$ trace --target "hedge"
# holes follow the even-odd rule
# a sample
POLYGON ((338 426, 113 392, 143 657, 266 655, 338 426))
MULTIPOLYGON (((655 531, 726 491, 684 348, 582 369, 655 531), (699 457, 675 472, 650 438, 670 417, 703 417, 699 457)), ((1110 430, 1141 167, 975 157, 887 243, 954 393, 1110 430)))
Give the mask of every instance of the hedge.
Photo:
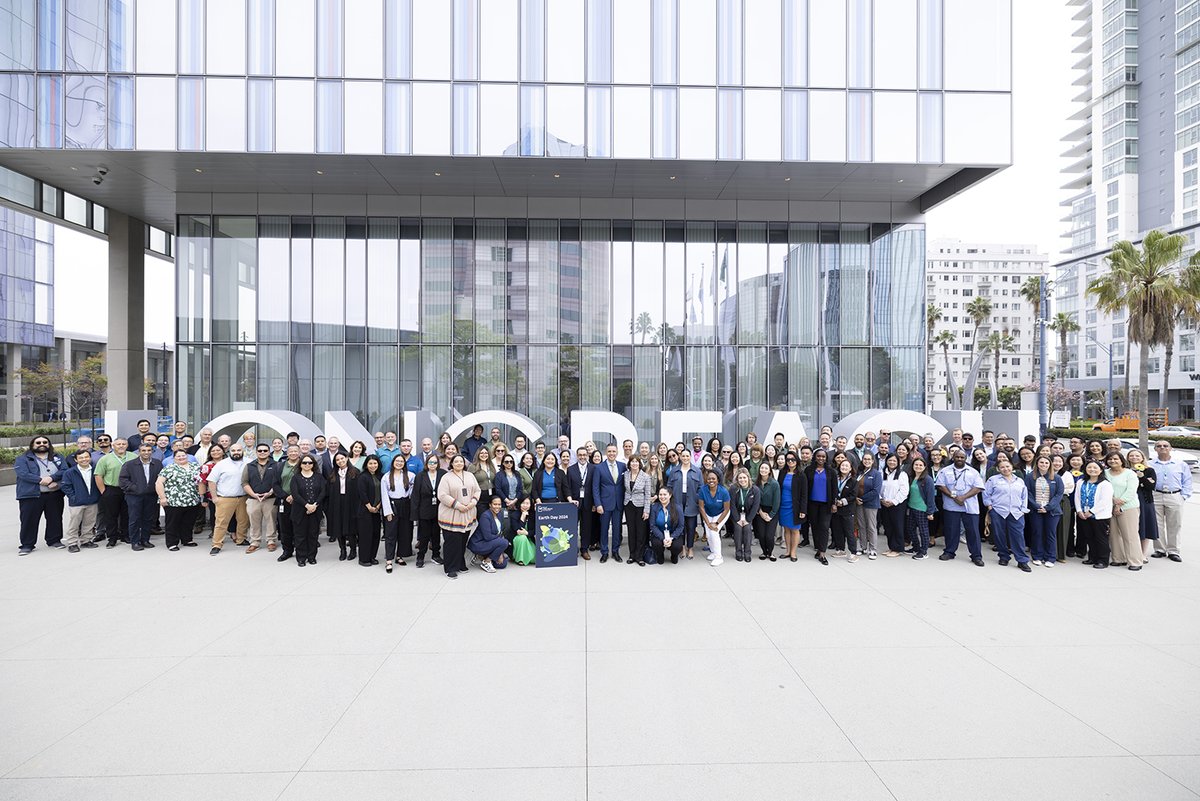
MULTIPOLYGON (((1085 441, 1103 441, 1114 438, 1137 440, 1138 436, 1137 431, 1127 432, 1107 432, 1095 430, 1086 430, 1074 429, 1049 429, 1047 433, 1051 434, 1062 440, 1077 437, 1085 441)), ((1174 447, 1186 450, 1200 450, 1200 437, 1156 437, 1153 431, 1149 433, 1149 440, 1150 444, 1164 439, 1174 447)))

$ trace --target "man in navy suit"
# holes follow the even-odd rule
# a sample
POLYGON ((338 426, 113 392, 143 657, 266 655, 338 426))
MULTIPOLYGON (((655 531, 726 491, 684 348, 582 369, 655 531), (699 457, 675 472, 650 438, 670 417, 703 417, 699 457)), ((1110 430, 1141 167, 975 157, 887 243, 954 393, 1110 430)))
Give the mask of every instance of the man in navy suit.
POLYGON ((626 470, 625 464, 617 461, 617 449, 615 444, 609 444, 606 448, 606 459, 595 469, 591 471, 592 499, 601 517, 599 530, 597 534, 601 552, 601 564, 609 559, 609 531, 611 526, 611 554, 616 561, 620 563, 621 521, 623 505, 623 476, 626 470))
POLYGON ((579 544, 580 556, 585 560, 591 560, 589 551, 592 540, 592 496, 591 483, 595 468, 588 460, 588 453, 586 448, 581 447, 576 450, 576 462, 567 469, 568 494, 570 501, 578 507, 579 535, 579 544))
POLYGON ((161 461, 152 457, 154 447, 148 437, 140 447, 138 458, 123 464, 119 476, 119 484, 128 508, 129 528, 129 541, 133 551, 156 547, 149 541, 150 530, 158 519, 157 493, 155 484, 162 469, 161 461))

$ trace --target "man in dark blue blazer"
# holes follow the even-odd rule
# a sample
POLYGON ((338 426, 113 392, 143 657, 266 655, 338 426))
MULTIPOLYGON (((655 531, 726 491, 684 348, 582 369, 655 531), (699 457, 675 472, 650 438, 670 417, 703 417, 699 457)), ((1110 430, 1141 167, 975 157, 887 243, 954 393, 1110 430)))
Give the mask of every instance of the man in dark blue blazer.
POLYGON ((567 470, 568 497, 578 508, 579 534, 579 544, 580 556, 585 560, 590 560, 590 548, 593 534, 592 529, 593 507, 591 484, 595 466, 589 462, 587 449, 581 447, 576 450, 577 460, 567 470))
POLYGON ((153 448, 148 437, 140 447, 138 459, 127 462, 122 466, 119 476, 119 484, 128 508, 129 528, 129 539, 131 550, 138 551, 155 547, 149 540, 150 530, 158 519, 157 493, 155 484, 162 469, 161 460, 152 458, 153 448))
POLYGON ((611 526, 611 554, 616 561, 620 563, 621 523, 624 497, 623 478, 626 468, 625 464, 617 461, 617 449, 615 444, 610 444, 605 448, 606 459, 601 464, 591 471, 592 501, 597 507, 597 511, 600 515, 600 526, 597 535, 601 552, 601 563, 606 562, 610 555, 609 534, 611 526))

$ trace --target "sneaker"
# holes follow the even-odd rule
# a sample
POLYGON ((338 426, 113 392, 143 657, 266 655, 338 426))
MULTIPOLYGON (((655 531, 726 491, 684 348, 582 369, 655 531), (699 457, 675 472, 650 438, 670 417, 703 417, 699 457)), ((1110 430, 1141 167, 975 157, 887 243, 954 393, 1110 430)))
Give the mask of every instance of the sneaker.
POLYGON ((1046 568, 1054 568, 1055 564, 1054 562, 1053 562, 1046 561, 1042 563, 1042 566, 1046 568))
POLYGON ((709 555, 705 557, 709 562, 713 561, 716 556, 714 553, 709 553, 709 555))
POLYGON ((914 560, 924 560, 929 558, 927 554, 921 553, 916 553, 918 554, 913 554, 911 558, 914 560))
POLYGON ((876 559, 878 555, 876 551, 875 550, 871 550, 868 554, 868 559, 870 560, 874 560, 876 559))
POLYGON ((724 560, 720 558, 712 559, 710 563, 713 566, 718 566, 722 564, 724 560))
POLYGON ((68 553, 76 553, 80 552, 80 547, 77 545, 72 545, 67 547, 68 553))
POLYGON ((489 573, 493 573, 497 572, 490 560, 479 561, 479 564, 483 571, 489 573))
POLYGON ((1037 559, 1032 559, 1031 563, 1036 566, 1041 566, 1045 563, 1041 560, 1037 559))
POLYGON ((18 552, 19 556, 27 556, 31 554, 33 549, 31 548, 21 547, 18 552))
POLYGON ((850 563, 855 563, 859 561, 859 557, 855 554, 850 554, 847 560, 849 564, 850 563))
POLYGON ((172 546, 168 546, 168 551, 174 552, 179 551, 179 546, 177 545, 170 545, 172 546))
POLYGON ((458 574, 455 572, 451 572, 446 574, 448 579, 455 580, 458 578, 458 574))
POLYGON ((835 558, 844 558, 846 555, 846 551, 842 550, 835 550, 832 555, 835 558))

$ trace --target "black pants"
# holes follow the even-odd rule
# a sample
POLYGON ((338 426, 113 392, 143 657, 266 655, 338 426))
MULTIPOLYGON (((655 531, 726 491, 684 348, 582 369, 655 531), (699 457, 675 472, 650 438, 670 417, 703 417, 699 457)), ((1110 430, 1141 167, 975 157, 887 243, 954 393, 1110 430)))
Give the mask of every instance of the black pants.
POLYGON ((906 524, 906 503, 894 506, 880 506, 879 517, 884 527, 889 550, 896 552, 903 552, 906 524))
POLYGON ((431 549, 433 557, 440 557, 442 552, 438 525, 436 519, 420 519, 417 526, 418 533, 417 558, 423 560, 425 556, 427 549, 431 549))
POLYGON ((53 545, 63 540, 63 520, 64 496, 61 491, 56 490, 48 492, 40 492, 37 497, 19 500, 20 526, 20 547, 33 549, 36 545, 40 520, 45 517, 46 522, 45 541, 47 545, 53 545))
POLYGON ((579 549, 581 553, 590 549, 593 537, 594 519, 595 515, 593 514, 585 501, 581 502, 578 508, 579 532, 579 549))
POLYGON ((673 539, 669 548, 664 546, 663 540, 650 538, 650 546, 657 562, 662 565, 665 561, 666 552, 670 552, 670 558, 672 563, 677 563, 678 558, 684 547, 684 543, 682 537, 678 537, 673 539))
POLYGON ((357 517, 359 550, 358 554, 359 564, 370 564, 377 559, 381 532, 381 515, 377 513, 368 513, 364 512, 357 517))
POLYGON ((391 562, 398 556, 404 558, 412 556, 412 521, 406 512, 405 514, 394 514, 391 520, 385 521, 384 525, 385 539, 385 559, 391 562))
POLYGON ((692 549, 694 545, 699 515, 684 516, 684 535, 685 547, 692 549))
POLYGON ((758 540, 763 555, 772 556, 775 545, 775 540, 778 523, 778 518, 774 517, 769 521, 764 521, 759 515, 755 515, 753 522, 755 536, 758 540))
POLYGON ((109 542, 128 539, 128 515, 123 492, 119 487, 110 486, 105 489, 100 498, 98 512, 101 526, 109 542))
POLYGON ((832 515, 831 523, 832 539, 832 546, 835 551, 849 550, 852 554, 857 552, 857 543, 854 534, 854 516, 852 512, 848 514, 836 513, 832 515))
POLYGON ((295 549, 295 525, 291 513, 291 505, 285 502, 278 504, 278 530, 283 556, 291 556, 295 549))
POLYGON ((1077 530, 1078 538, 1086 543, 1087 559, 1094 563, 1102 563, 1107 564, 1110 560, 1110 548, 1109 537, 1110 519, 1099 519, 1095 518, 1081 519, 1077 518, 1077 530))
POLYGON ((126 494, 125 501, 128 508, 129 524, 129 544, 143 544, 148 541, 152 527, 157 524, 158 516, 158 502, 155 494, 136 495, 126 494))
MULTIPOLYGON (((292 537, 296 559, 301 563, 316 558, 321 519, 319 510, 310 514, 305 512, 302 506, 300 517, 291 519, 292 537)), ((287 544, 284 544, 286 554, 289 550, 287 544)))
POLYGON ((442 529, 442 535, 444 542, 443 560, 443 566, 445 574, 466 572, 465 551, 467 537, 466 533, 442 529))
POLYGON ((648 537, 648 520, 643 518, 643 508, 628 503, 625 507, 625 518, 628 542, 628 558, 638 562, 644 560, 648 537))
POLYGON ((831 512, 829 505, 822 502, 814 502, 809 505, 805 522, 805 528, 810 534, 813 546, 818 553, 822 553, 827 550, 830 536, 831 512))
POLYGON ((201 511, 202 507, 198 506, 189 506, 185 507, 167 506, 165 510, 165 544, 169 547, 183 543, 189 543, 193 541, 193 528, 196 515, 201 511))

